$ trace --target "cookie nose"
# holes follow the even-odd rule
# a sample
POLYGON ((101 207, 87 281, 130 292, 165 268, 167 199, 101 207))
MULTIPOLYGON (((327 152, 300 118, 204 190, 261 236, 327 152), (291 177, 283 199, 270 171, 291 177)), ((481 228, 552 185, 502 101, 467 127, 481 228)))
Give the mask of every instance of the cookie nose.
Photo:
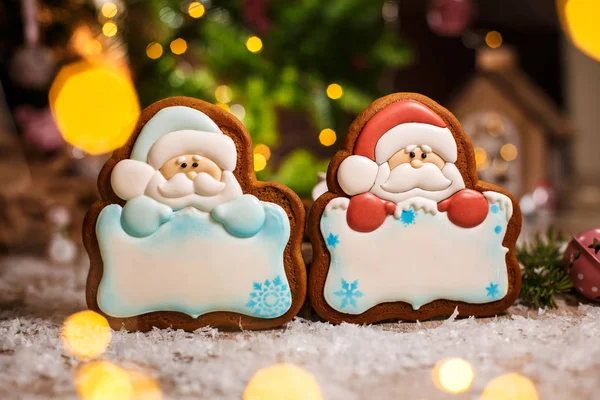
POLYGON ((186 173, 186 175, 190 180, 194 180, 198 174, 196 174, 198 173, 194 171, 190 171, 186 173))
POLYGON ((410 163, 412 167, 417 169, 421 167, 422 167, 423 164, 421 160, 413 159, 410 163))

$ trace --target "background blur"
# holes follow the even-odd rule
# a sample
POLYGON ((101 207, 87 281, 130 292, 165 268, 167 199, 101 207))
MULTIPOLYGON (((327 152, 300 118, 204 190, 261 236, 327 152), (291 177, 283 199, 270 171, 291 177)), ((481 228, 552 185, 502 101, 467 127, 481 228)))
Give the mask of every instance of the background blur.
POLYGON ((140 109, 157 100, 174 95, 193 96, 216 104, 240 118, 253 137, 255 169, 259 179, 283 182, 308 199, 355 115, 379 96, 400 91, 420 92, 454 111, 474 143, 480 178, 506 187, 519 199, 525 218, 525 233, 539 230, 551 223, 570 233, 600 223, 598 175, 600 168, 596 138, 600 117, 595 107, 600 101, 599 39, 593 14, 600 6, 585 0, 329 0, 280 1, 272 0, 43 0, 4 0, 0 5, 0 247, 1 251, 46 253, 55 262, 70 262, 80 251, 80 225, 88 206, 97 198, 95 179, 109 152, 123 144, 140 109))

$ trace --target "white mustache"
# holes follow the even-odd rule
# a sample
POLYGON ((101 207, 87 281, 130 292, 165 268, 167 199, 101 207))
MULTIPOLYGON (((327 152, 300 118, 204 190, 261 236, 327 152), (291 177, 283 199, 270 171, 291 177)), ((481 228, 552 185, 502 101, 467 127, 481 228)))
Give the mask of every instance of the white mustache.
POLYGON ((415 169, 409 163, 405 163, 392 170, 389 177, 385 183, 381 185, 381 188, 390 193, 402 193, 417 188, 427 191, 439 191, 448 188, 452 183, 437 166, 431 163, 424 163, 422 167, 415 169))
POLYGON ((221 193, 225 188, 226 184, 213 178, 212 176, 204 172, 200 172, 192 182, 185 174, 181 173, 176 174, 169 180, 157 186, 161 195, 168 198, 179 198, 196 193, 202 196, 210 197, 221 193))
POLYGON ((225 188, 226 184, 213 178, 212 176, 204 172, 200 172, 194 180, 193 185, 197 194, 208 197, 217 195, 222 192, 225 188))

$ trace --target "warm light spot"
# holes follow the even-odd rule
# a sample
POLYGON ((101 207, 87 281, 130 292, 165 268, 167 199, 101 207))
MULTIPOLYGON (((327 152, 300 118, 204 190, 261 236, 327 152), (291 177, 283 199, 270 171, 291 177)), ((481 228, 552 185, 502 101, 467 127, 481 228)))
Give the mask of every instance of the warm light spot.
POLYGON ((459 358, 451 358, 439 361, 434 368, 432 374, 434 383, 438 389, 455 394, 467 391, 470 387, 474 378, 474 374, 471 366, 466 360, 459 358))
POLYGON ((501 175, 507 172, 509 165, 507 162, 499 158, 495 158, 492 163, 492 167, 495 173, 499 175, 501 175))
POLYGON ((238 104, 232 104, 230 108, 230 112, 238 118, 238 119, 242 121, 245 117, 246 113, 245 109, 242 105, 238 104))
POLYGON ((229 103, 232 99, 232 91, 230 87, 226 85, 218 85, 215 91, 215 97, 218 102, 223 103, 229 103))
POLYGON ((328 86, 326 90, 326 93, 328 97, 335 100, 341 98, 343 94, 343 89, 339 84, 333 83, 328 86))
POLYGON ((511 161, 517 158, 518 152, 517 147, 513 144, 507 143, 502 146, 500 150, 500 154, 503 159, 507 161, 511 161))
POLYGON ((189 15, 193 18, 198 18, 202 17, 205 13, 205 8, 203 4, 197 1, 193 1, 195 2, 190 3, 188 7, 188 11, 189 15))
POLYGON ((271 156, 271 151, 269 147, 267 145, 263 144, 257 144, 254 149, 254 153, 262 154, 265 158, 268 161, 271 156))
POLYGON ((230 110, 229 106, 227 104, 223 103, 218 103, 215 105, 223 109, 224 110, 229 112, 230 110))
POLYGON ((102 6, 100 10, 101 14, 105 17, 107 18, 111 18, 115 17, 118 11, 118 10, 117 6, 113 3, 111 2, 107 2, 102 5, 102 6))
POLYGON ((559 0, 557 3, 559 10, 559 14, 565 30, 577 48, 596 60, 600 62, 600 35, 598 35, 598 21, 600 18, 600 2, 589 0, 559 0))
POLYGON ((49 95, 50 105, 54 118, 65 140, 72 145, 79 148, 88 153, 95 155, 109 152, 123 146, 132 133, 140 113, 140 107, 136 91, 130 77, 126 71, 112 66, 92 63, 85 61, 80 61, 67 65, 60 70, 51 86, 49 95))
POLYGON ((147 56, 151 59, 157 59, 161 57, 163 53, 163 50, 162 45, 156 42, 152 42, 147 46, 146 51, 147 56))
POLYGON ((501 46, 503 41, 502 35, 497 31, 491 31, 486 34, 485 39, 486 44, 491 48, 495 49, 501 46))
POLYGON ((112 37, 116 35, 118 31, 118 27, 117 26, 114 22, 110 21, 105 23, 104 23, 102 27, 102 33, 107 37, 112 37))
POLYGON ((490 135, 495 136, 500 136, 504 133, 504 129, 502 121, 498 118, 496 117, 492 117, 488 120, 487 125, 487 130, 490 135))
POLYGON ((134 391, 129 375, 125 370, 114 364, 106 361, 96 361, 82 366, 76 371, 75 380, 75 385, 78 395, 84 400, 112 400, 117 399, 124 400, 133 399, 134 391))
POLYGON ((133 393, 132 399, 139 400, 160 400, 163 398, 162 391, 157 381, 151 377, 143 373, 136 370, 128 369, 127 372, 133 388, 133 393))
POLYGON ((106 319, 101 314, 88 310, 76 313, 67 318, 63 324, 61 331, 61 339, 64 347, 70 355, 83 359, 89 359, 97 357, 104 353, 110 342, 112 336, 112 332, 106 319))
POLYGON ((84 47, 84 51, 86 55, 93 56, 100 54, 102 50, 102 45, 98 40, 94 39, 92 39, 87 42, 84 47))
POLYGON ((258 172, 258 171, 262 171, 266 166, 267 165, 267 161, 266 157, 262 154, 258 153, 254 153, 254 170, 258 172))
POLYGON ((481 147, 477 146, 474 148, 475 156, 475 160, 478 172, 479 171, 485 170, 489 166, 489 162, 488 157, 486 150, 481 147))
POLYGON ((246 46, 249 51, 253 53, 255 53, 259 52, 262 48, 263 47, 262 40, 256 36, 252 36, 247 39, 246 46))
POLYGON ((177 38, 170 43, 170 48, 173 54, 178 55, 180 55, 186 52, 187 48, 187 43, 184 39, 180 38, 177 38))
POLYGON ((320 132, 319 136, 319 140, 321 144, 325 146, 329 146, 333 145, 336 141, 337 137, 335 131, 329 128, 325 128, 320 132))
POLYGON ((284 363, 261 369, 256 372, 249 382, 243 394, 243 400, 277 400, 281 399, 292 400, 322 400, 323 398, 318 383, 312 374, 305 370, 290 364, 284 363))
POLYGON ((485 388, 479 400, 505 400, 509 399, 520 400, 537 400, 538 396, 534 384, 528 378, 516 373, 510 373, 498 377, 489 382, 485 388))

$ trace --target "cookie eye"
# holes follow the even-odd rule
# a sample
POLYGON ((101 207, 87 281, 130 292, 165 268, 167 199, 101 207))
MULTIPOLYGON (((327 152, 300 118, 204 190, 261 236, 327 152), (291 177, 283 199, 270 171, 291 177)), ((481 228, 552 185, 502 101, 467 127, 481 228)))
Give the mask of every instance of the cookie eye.
POLYGON ((185 162, 181 164, 181 168, 186 168, 187 166, 187 162, 186 164, 185 162))
POLYGON ((422 153, 421 156, 422 159, 426 159, 427 158, 427 154, 426 153, 422 153))
POLYGON ((192 167, 196 168, 197 166, 198 168, 198 163, 196 162, 195 161, 192 165, 192 167))
POLYGON ((416 156, 415 152, 411 151, 409 154, 411 158, 415 158, 416 156))

